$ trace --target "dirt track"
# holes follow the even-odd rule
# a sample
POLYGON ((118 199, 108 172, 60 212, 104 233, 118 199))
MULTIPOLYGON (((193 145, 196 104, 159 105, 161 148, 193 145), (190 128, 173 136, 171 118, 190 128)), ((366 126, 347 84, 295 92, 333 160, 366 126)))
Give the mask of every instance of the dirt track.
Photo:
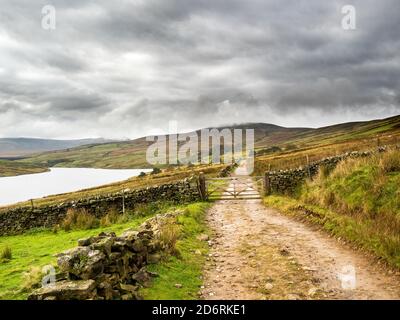
POLYGON ((275 210, 265 207, 260 200, 217 201, 208 213, 208 222, 216 236, 210 241, 211 251, 205 270, 204 277, 205 283, 201 291, 203 299, 400 299, 400 275, 391 274, 362 254, 351 249, 332 238, 322 231, 312 229, 311 227, 281 214, 275 210))

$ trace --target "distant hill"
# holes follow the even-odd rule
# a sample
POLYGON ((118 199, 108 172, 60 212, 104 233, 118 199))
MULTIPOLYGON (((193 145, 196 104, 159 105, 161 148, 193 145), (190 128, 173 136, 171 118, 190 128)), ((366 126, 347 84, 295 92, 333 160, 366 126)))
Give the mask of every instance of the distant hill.
MULTIPOLYGON (((365 141, 362 143, 373 143, 371 139, 380 136, 398 136, 400 132, 400 115, 390 118, 370 121, 346 123, 314 129, 310 128, 287 128, 271 124, 259 123, 253 123, 234 125, 230 126, 231 129, 255 129, 255 146, 257 153, 262 154, 281 149, 288 150, 307 148, 322 145, 341 143, 347 141, 365 141)), ((133 140, 86 145, 66 150, 51 151, 35 155, 19 161, 26 163, 42 166, 114 168, 143 168, 150 167, 146 160, 146 149, 151 143, 145 137, 133 140)))
POLYGON ((29 138, 0 138, 0 158, 12 158, 19 157, 41 152, 58 150, 72 148, 84 145, 104 143, 111 140, 106 140, 101 138, 97 139, 64 140, 41 139, 29 138))

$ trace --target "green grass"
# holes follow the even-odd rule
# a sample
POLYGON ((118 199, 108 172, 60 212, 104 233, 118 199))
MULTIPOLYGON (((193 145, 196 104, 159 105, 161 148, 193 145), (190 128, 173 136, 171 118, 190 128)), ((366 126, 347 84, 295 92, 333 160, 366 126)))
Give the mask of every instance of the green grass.
POLYGON ((400 151, 391 151, 377 156, 361 159, 350 159, 342 162, 327 176, 320 174, 313 181, 309 181, 292 197, 286 197, 275 195, 266 197, 264 201, 267 205, 281 209, 285 213, 301 217, 309 221, 320 225, 326 230, 335 235, 348 240, 360 247, 366 249, 396 268, 400 268, 400 151))
POLYGON ((188 206, 184 214, 177 218, 177 222, 181 227, 181 234, 177 242, 178 256, 170 256, 165 260, 158 264, 149 266, 149 270, 156 272, 160 275, 153 280, 151 287, 142 289, 141 293, 146 300, 155 300, 159 299, 174 300, 189 300, 198 299, 198 292, 202 283, 201 275, 208 251, 208 247, 207 242, 198 240, 197 236, 204 233, 208 234, 210 232, 207 227, 205 221, 205 213, 210 204, 204 203, 196 203, 188 206), (183 288, 176 288, 175 284, 181 284, 183 288), (196 250, 201 251, 202 255, 196 254, 196 250))
POLYGON ((365 218, 373 218, 378 220, 382 218, 391 219, 397 228, 400 228, 400 220, 398 220, 400 213, 400 151, 393 150, 383 154, 363 159, 351 159, 341 162, 329 176, 325 177, 320 175, 313 181, 306 184, 300 192, 301 199, 308 203, 322 205, 344 214, 361 216, 365 218))
POLYGON ((21 235, 14 236, 0 237, 0 252, 4 248, 9 247, 12 251, 12 259, 0 261, 0 299, 25 299, 29 293, 21 291, 24 280, 24 273, 28 272, 34 267, 42 267, 49 264, 56 265, 56 259, 54 255, 77 245, 77 240, 83 238, 98 234, 103 231, 108 232, 113 231, 119 233, 129 228, 136 228, 147 219, 151 216, 161 212, 165 212, 173 207, 166 205, 161 205, 158 210, 153 206, 153 210, 149 210, 143 208, 142 216, 136 216, 127 222, 110 226, 87 230, 76 230, 68 232, 61 230, 54 234, 51 230, 37 230, 21 235))

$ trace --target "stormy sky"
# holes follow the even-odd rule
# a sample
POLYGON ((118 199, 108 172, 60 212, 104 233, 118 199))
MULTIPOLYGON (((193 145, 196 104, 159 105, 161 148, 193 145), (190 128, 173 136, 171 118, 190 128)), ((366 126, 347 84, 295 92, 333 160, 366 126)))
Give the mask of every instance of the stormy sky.
POLYGON ((288 126, 304 126, 315 127, 341 122, 388 117, 400 113, 400 0, 323 1, 319 0, 132 0, 96 1, 74 0, 1 0, 0 13, 0 137, 84 138, 89 137, 132 138, 167 130, 169 120, 178 120, 178 131, 242 122, 265 122, 288 126), (356 8, 356 30, 342 29, 342 5, 351 4, 356 8), (56 8, 56 30, 42 29, 42 6, 51 4, 56 8))

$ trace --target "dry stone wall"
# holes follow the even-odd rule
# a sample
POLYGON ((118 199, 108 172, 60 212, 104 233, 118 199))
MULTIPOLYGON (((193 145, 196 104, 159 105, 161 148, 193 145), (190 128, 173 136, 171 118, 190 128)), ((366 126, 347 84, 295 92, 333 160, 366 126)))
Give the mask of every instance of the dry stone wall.
POLYGON ((161 200, 165 200, 177 203, 182 203, 196 201, 200 199, 197 185, 195 179, 185 179, 185 180, 173 183, 133 190, 127 190, 118 193, 87 198, 69 202, 33 208, 29 207, 21 207, 2 212, 0 212, 0 235, 9 235, 18 234, 30 229, 44 227, 51 227, 61 223, 64 219, 69 208, 83 209, 99 218, 107 214, 110 208, 113 207, 122 212, 123 202, 123 197, 125 209, 133 209, 137 204, 144 203, 148 203, 161 200))
POLYGON ((169 244, 162 235, 164 226, 175 221, 177 215, 182 214, 181 210, 169 213, 156 216, 148 220, 136 230, 125 231, 121 236, 117 236, 113 233, 101 233, 97 236, 78 240, 78 246, 57 255, 58 272, 55 276, 55 282, 47 284, 43 287, 33 292, 27 299, 34 300, 133 300, 141 299, 137 290, 142 286, 148 286, 152 277, 157 275, 146 270, 146 264, 154 263, 159 261, 163 253, 171 249, 169 244))
MULTIPOLYGON (((321 167, 325 167, 329 171, 335 168, 338 163, 343 160, 349 158, 365 157, 372 155, 375 151, 365 151, 363 152, 355 151, 340 155, 326 158, 309 164, 309 165, 295 169, 272 171, 265 172, 266 188, 266 194, 276 193, 283 194, 289 194, 295 192, 296 188, 308 178, 314 177, 318 172, 321 167)), ((380 147, 377 152, 384 152, 387 147, 380 147)))

